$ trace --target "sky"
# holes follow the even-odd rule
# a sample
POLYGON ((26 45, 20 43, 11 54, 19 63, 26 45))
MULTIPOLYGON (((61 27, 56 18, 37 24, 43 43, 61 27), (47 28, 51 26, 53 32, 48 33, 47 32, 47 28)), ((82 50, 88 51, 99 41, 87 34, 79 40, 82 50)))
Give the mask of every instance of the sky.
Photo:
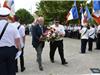
MULTIPOLYGON (((14 0, 15 6, 15 11, 16 11, 21 8, 26 8, 24 9, 28 10, 32 15, 34 11, 35 13, 36 9, 36 3, 39 3, 41 1, 39 0, 14 0)), ((1 5, 3 5, 3 2, 6 0, 0 0, 1 5)), ((91 0, 87 0, 87 3, 91 2, 91 0)))
MULTIPOLYGON (((36 3, 39 3, 41 1, 39 0, 14 0, 15 4, 15 11, 16 11, 21 8, 25 8, 27 10, 32 13, 36 11, 36 3)), ((0 0, 1 6, 4 4, 2 3, 6 0, 0 0)))

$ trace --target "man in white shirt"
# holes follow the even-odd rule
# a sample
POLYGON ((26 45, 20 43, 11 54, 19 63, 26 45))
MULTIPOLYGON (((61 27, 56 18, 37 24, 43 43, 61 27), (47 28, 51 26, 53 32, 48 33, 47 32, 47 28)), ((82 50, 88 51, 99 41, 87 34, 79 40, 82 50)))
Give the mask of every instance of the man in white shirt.
MULTIPOLYGON (((18 29, 20 36, 20 40, 22 52, 20 56, 20 63, 21 71, 22 73, 25 69, 24 64, 24 52, 25 40, 25 27, 19 23, 19 19, 18 16, 15 15, 14 18, 15 22, 13 23, 15 24, 17 29, 18 29)), ((18 67, 17 64, 18 66, 17 62, 17 58, 16 60, 16 72, 18 72, 18 67)))
POLYGON ((96 49, 99 50, 100 50, 100 25, 98 25, 97 29, 97 33, 96 31, 97 35, 96 45, 96 49))
POLYGON ((15 58, 17 51, 17 50, 21 50, 20 45, 20 36, 18 31, 17 28, 10 23, 8 23, 8 15, 10 14, 10 10, 7 8, 2 7, 1 9, 0 7, 0 38, 1 36, 0 43, 0 75, 16 75, 15 68, 15 58), (4 33, 3 31, 4 29, 4 33), (1 35, 2 33, 2 37, 1 35))
POLYGON ((91 27, 90 25, 89 33, 88 46, 88 51, 92 51, 93 43, 93 42, 95 38, 95 33, 96 33, 94 25, 92 25, 91 27))
POLYGON ((81 52, 82 54, 86 53, 86 44, 87 46, 89 32, 87 26, 87 22, 82 28, 80 31, 81 35, 81 52))
MULTIPOLYGON (((62 65, 68 64, 68 61, 67 63, 64 57, 64 53, 63 44, 63 38, 61 38, 57 40, 50 41, 50 59, 53 64, 54 62, 54 55, 57 47, 59 52, 59 53, 62 63, 62 65)), ((65 33, 64 26, 59 24, 59 20, 57 19, 54 20, 54 25, 50 26, 55 29, 57 33, 58 31, 59 35, 59 36, 64 37, 65 33)))

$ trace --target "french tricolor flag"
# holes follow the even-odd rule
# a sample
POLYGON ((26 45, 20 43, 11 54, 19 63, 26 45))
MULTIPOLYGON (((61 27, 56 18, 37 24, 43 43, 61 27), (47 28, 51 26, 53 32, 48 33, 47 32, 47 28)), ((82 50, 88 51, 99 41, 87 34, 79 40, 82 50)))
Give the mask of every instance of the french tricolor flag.
POLYGON ((11 16, 15 15, 15 9, 14 0, 5 0, 3 6, 4 7, 5 7, 11 10, 11 15, 10 13, 11 16))
POLYGON ((77 9, 76 2, 77 1, 74 1, 74 5, 69 12, 66 18, 67 18, 67 22, 69 20, 78 19, 79 18, 77 9))
POLYGON ((81 8, 81 25, 83 25, 83 26, 87 24, 89 19, 91 19, 92 18, 89 11, 88 7, 86 5, 85 9, 83 8, 81 8))
POLYGON ((93 6, 94 10, 92 16, 94 20, 95 20, 97 24, 100 24, 100 0, 94 0, 93 2, 93 6))

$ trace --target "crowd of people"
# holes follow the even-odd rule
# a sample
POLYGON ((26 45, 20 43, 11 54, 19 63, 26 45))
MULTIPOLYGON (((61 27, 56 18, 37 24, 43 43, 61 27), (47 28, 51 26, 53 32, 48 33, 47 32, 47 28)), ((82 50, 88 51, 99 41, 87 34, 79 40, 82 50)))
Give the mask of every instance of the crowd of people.
MULTIPOLYGON (((42 71, 43 71, 42 60, 41 56, 42 54, 43 49, 45 44, 45 41, 40 40, 43 38, 43 33, 45 33, 47 29, 48 28, 44 26, 44 18, 43 17, 39 17, 34 23, 32 26, 31 30, 32 34, 32 44, 35 49, 37 53, 37 61, 39 65, 39 69, 42 71)), ((54 39, 54 41, 50 41, 50 59, 53 64, 54 62, 54 55, 57 48, 58 48, 59 54, 61 59, 62 65, 68 64, 68 61, 67 63, 64 57, 63 41, 63 38, 61 38, 55 41, 54 39)), ((64 26, 60 24, 59 25, 59 21, 60 20, 56 19, 54 20, 54 24, 50 26, 56 30, 57 33, 58 31, 60 36, 64 37, 65 33, 64 26)))
MULTIPOLYGON (((6 8, 2 7, 3 8, 0 8, 0 41, 0 75, 16 75, 16 72, 18 72, 18 67, 17 60, 20 56, 20 62, 21 72, 25 71, 24 59, 24 55, 25 39, 25 29, 24 25, 19 23, 19 19, 18 16, 15 15, 13 21, 9 21, 8 19, 9 19, 8 17, 10 13, 10 10, 6 8)), ((78 25, 71 25, 64 27, 64 26, 60 24, 60 22, 59 18, 55 18, 53 23, 54 24, 49 26, 54 29, 56 34, 60 36, 58 39, 49 41, 50 46, 50 50, 49 54, 50 60, 52 63, 55 63, 55 61, 54 57, 56 49, 58 48, 58 50, 61 60, 61 64, 64 65, 68 64, 64 55, 63 38, 64 36, 72 38, 76 38, 81 39, 81 52, 82 54, 86 53, 86 46, 88 42, 88 51, 92 51, 93 43, 94 39, 97 38, 96 41, 96 49, 100 49, 100 25, 97 26, 91 25, 89 27, 88 23, 86 23, 83 25, 82 26, 78 25)), ((44 19, 43 17, 39 17, 32 23, 31 30, 32 40, 32 44, 33 48, 35 48, 37 58, 36 59, 37 62, 39 67, 39 70, 42 71, 44 70, 42 63, 42 52, 45 45, 45 41, 43 40, 44 36, 44 33, 47 32, 48 29, 49 28, 44 26, 44 19)))
POLYGON ((79 30, 81 29, 81 25, 66 25, 65 28, 65 33, 66 31, 65 37, 73 38, 80 39, 80 34, 79 30))
POLYGON ((69 25, 65 26, 65 33, 66 31, 65 37, 67 37, 77 39, 81 39, 81 53, 85 53, 86 51, 86 47, 88 42, 88 50, 91 51, 92 51, 93 43, 94 42, 96 42, 96 48, 94 49, 98 49, 96 50, 100 49, 100 45, 99 47, 100 41, 100 26, 98 25, 90 25, 87 23, 84 25, 69 25))

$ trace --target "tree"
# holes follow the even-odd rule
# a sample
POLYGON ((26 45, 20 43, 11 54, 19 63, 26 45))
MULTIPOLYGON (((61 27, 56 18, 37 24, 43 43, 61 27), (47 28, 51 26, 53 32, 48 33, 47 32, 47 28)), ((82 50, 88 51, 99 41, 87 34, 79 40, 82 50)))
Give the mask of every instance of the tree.
POLYGON ((21 25, 22 24, 27 24, 25 25, 32 23, 34 19, 33 17, 27 10, 23 9, 19 9, 15 14, 19 17, 21 25))
MULTIPOLYGON (((74 3, 74 1, 67 1, 69 0, 63 1, 56 1, 58 0, 54 1, 49 1, 51 0, 45 1, 46 0, 42 1, 37 5, 37 9, 38 9, 36 12, 37 15, 41 16, 42 15, 45 19, 47 23, 46 23, 47 25, 50 21, 54 21, 53 20, 56 16, 60 18, 61 23, 64 23, 66 21, 66 17, 72 7, 74 3)), ((80 12, 80 4, 83 4, 85 7, 86 1, 77 1, 77 6, 79 15, 80 15, 79 10, 80 12)), ((79 20, 81 19, 76 19, 78 20, 72 20, 68 22, 70 23, 74 23, 72 24, 76 23, 79 23, 79 20)), ((91 10, 90 6, 89 7, 91 10)))
POLYGON ((42 1, 38 4, 40 5, 37 5, 38 12, 37 10, 36 13, 36 14, 40 16, 42 15, 45 19, 47 23, 45 24, 48 24, 51 20, 52 22, 55 17, 59 17, 61 22, 65 21, 65 16, 66 16, 68 11, 67 8, 68 7, 70 6, 67 6, 67 2, 65 1, 42 1))

